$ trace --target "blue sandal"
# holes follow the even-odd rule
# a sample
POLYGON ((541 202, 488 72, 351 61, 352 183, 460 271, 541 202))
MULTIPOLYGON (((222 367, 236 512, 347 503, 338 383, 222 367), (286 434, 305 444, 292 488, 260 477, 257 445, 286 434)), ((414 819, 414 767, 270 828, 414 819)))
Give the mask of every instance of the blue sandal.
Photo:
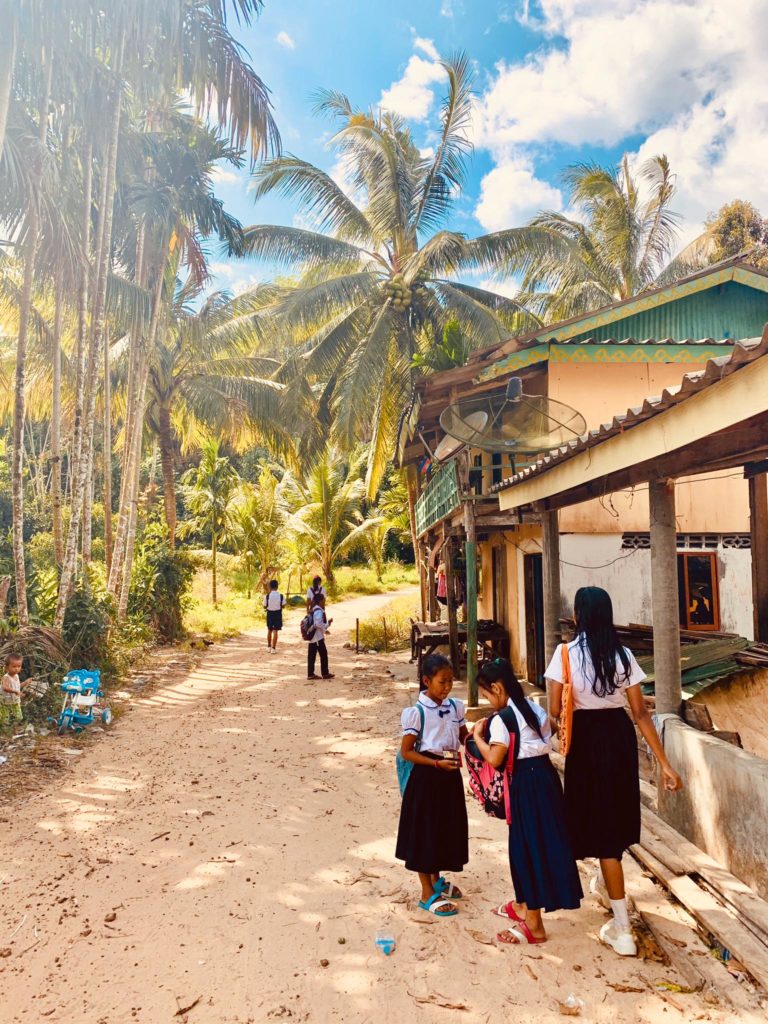
POLYGON ((459 912, 456 908, 446 911, 441 912, 440 908, 446 906, 450 906, 450 901, 442 897, 441 893, 435 892, 429 900, 425 901, 419 901, 419 907, 439 918, 445 918, 454 916, 459 912))
POLYGON ((443 877, 439 877, 434 886, 434 890, 436 894, 443 896, 449 899, 456 900, 463 898, 463 894, 457 886, 443 877))

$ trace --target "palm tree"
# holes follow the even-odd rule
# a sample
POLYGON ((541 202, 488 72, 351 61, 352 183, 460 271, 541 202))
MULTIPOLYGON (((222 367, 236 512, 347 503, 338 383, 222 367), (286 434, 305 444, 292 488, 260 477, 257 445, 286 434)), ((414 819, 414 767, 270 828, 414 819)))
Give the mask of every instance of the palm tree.
POLYGON ((212 602, 217 605, 217 554, 219 546, 228 536, 232 527, 232 505, 238 477, 228 458, 220 455, 219 442, 212 438, 204 443, 199 465, 185 473, 182 480, 186 487, 184 499, 192 518, 184 524, 185 532, 198 531, 211 534, 212 582, 212 602))
POLYGON ((364 537, 382 524, 382 518, 377 516, 361 517, 359 511, 365 488, 361 473, 364 459, 357 456, 348 465, 337 451, 329 446, 319 455, 304 478, 287 475, 285 483, 286 502, 292 513, 288 521, 288 527, 302 539, 302 548, 314 562, 320 565, 325 578, 332 587, 335 579, 334 569, 340 559, 360 544, 364 537))
POLYGON ((498 341, 531 322, 517 303, 476 287, 460 284, 453 276, 468 252, 465 236, 443 228, 462 189, 470 147, 467 134, 471 113, 471 75, 468 59, 462 54, 441 63, 448 81, 433 156, 423 157, 404 121, 391 113, 355 110, 347 97, 331 91, 322 94, 316 109, 334 119, 339 129, 331 141, 348 174, 350 189, 346 192, 329 174, 291 154, 261 165, 255 173, 255 199, 276 191, 295 200, 317 230, 261 224, 244 230, 244 253, 286 269, 299 278, 253 326, 263 345, 273 346, 275 337, 293 339, 298 352, 286 361, 279 375, 295 391, 301 390, 305 421, 333 416, 333 441, 347 451, 359 440, 370 441, 367 480, 369 498, 376 492, 390 454, 402 404, 415 372, 411 359, 418 350, 441 336, 445 322, 456 318, 472 348, 498 341), (315 389, 306 393, 307 380, 315 389))
POLYGON ((231 534, 241 559, 248 581, 248 597, 251 597, 251 582, 257 572, 256 590, 265 591, 268 582, 280 568, 284 556, 283 545, 286 514, 280 491, 279 479, 268 465, 263 465, 255 483, 242 482, 233 500, 230 514, 231 522, 231 534))
POLYGON ((470 243, 470 262, 501 277, 519 275, 522 289, 516 298, 546 323, 556 322, 628 298, 654 286, 665 284, 696 269, 684 256, 671 261, 680 217, 670 208, 677 188, 666 156, 649 158, 634 175, 626 155, 618 168, 604 168, 594 163, 573 165, 565 174, 568 204, 584 214, 581 220, 551 210, 540 213, 524 226, 482 236, 470 243))
POLYGON ((225 293, 213 293, 199 306, 194 305, 200 294, 195 287, 178 291, 172 308, 149 356, 149 374, 147 388, 146 424, 159 441, 166 521, 170 546, 174 547, 176 532, 176 502, 175 461, 178 448, 196 442, 209 428, 232 440, 260 438, 276 454, 290 450, 291 441, 281 424, 279 402, 282 385, 268 379, 277 366, 273 361, 244 355, 243 336, 250 314, 261 305, 256 291, 233 299, 225 293))

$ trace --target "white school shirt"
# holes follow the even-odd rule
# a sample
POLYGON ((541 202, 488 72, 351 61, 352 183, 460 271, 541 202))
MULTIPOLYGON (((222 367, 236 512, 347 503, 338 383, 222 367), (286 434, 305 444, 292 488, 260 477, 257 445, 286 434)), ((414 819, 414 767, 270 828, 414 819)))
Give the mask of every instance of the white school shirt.
POLYGON ((324 609, 317 607, 312 612, 313 623, 315 628, 314 633, 310 642, 315 643, 325 639, 325 636, 329 628, 329 624, 324 609))
POLYGON ((313 602, 317 596, 321 596, 326 598, 327 596, 324 586, 321 586, 316 593, 313 589, 311 585, 307 591, 306 598, 308 602, 313 602))
MULTIPOLYGON (((601 697, 595 694, 592 687, 595 677, 595 673, 586 639, 581 635, 567 645, 568 647, 573 694, 574 709, 600 710, 614 708, 621 708, 625 706, 625 691, 630 687, 640 683, 647 677, 628 648, 624 649, 629 659, 629 671, 627 676, 618 654, 616 660, 618 689, 612 694, 601 697)), ((563 683, 562 660, 562 645, 559 645, 545 673, 547 679, 559 683, 563 683)))
POLYGON ((285 607, 285 597, 278 591, 271 590, 265 595, 263 604, 265 609, 269 611, 278 611, 285 607))
POLYGON ((460 746, 459 736, 461 727, 465 724, 465 710, 463 701, 455 698, 446 699, 442 704, 437 704, 422 692, 417 699, 424 713, 424 726, 422 731, 419 709, 414 705, 403 710, 401 717, 401 724, 404 735, 413 735, 418 737, 421 732, 420 750, 441 754, 443 750, 458 750, 460 746))
MULTIPOLYGON (((550 753, 551 728, 547 712, 540 706, 529 700, 527 702, 534 712, 539 721, 543 738, 527 723, 518 709, 508 699, 507 706, 512 708, 515 714, 520 735, 520 747, 517 758, 522 759, 541 756, 550 753)), ((510 742, 510 732, 498 713, 491 719, 488 744, 501 744, 509 748, 510 742)))

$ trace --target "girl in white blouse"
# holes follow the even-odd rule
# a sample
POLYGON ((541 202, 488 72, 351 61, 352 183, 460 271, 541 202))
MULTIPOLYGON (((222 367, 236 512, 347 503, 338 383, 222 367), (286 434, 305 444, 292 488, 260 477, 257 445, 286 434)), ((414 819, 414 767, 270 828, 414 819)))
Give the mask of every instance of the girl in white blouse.
POLYGON ((509 920, 510 926, 496 937, 500 942, 539 944, 547 940, 541 912, 578 908, 583 894, 566 826, 562 786, 549 757, 551 730, 546 712, 525 697, 511 665, 505 658, 481 665, 478 683, 495 714, 488 719, 475 722, 472 736, 482 757, 496 768, 500 768, 513 758, 510 788, 509 858, 515 899, 496 908, 493 913, 509 920))
POLYGON ((442 876, 441 871, 461 871, 468 860, 468 822, 458 751, 467 734, 463 701, 449 697, 453 686, 453 674, 450 661, 442 655, 433 653, 423 660, 421 691, 416 705, 406 708, 401 715, 402 730, 401 757, 413 765, 403 795, 395 856, 405 862, 406 869, 418 873, 421 886, 420 908, 442 918, 456 915, 457 909, 451 901, 462 898, 461 890, 442 876))
POLYGON ((600 931, 600 939, 621 955, 634 956, 637 950, 628 915, 621 861, 624 850, 639 842, 641 822, 637 738, 625 706, 628 702, 633 721, 658 760, 665 788, 673 792, 683 787, 680 778, 670 765, 647 708, 639 685, 646 677, 631 652, 619 643, 614 624, 611 598, 603 588, 585 587, 578 590, 573 601, 577 635, 571 643, 558 647, 545 674, 549 687, 550 713, 555 724, 561 717, 564 653, 570 669, 574 708, 571 743, 565 766, 565 804, 569 832, 576 859, 598 858, 614 916, 600 931))

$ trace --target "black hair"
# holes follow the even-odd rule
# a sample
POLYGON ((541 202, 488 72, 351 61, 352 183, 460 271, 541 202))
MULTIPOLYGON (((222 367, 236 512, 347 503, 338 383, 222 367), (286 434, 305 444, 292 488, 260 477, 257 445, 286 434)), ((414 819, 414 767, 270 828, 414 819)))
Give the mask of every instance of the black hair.
POLYGON ((7 668, 11 662, 16 661, 23 662, 23 655, 15 651, 11 651, 5 655, 4 660, 4 667, 7 668))
POLYGON ((270 588, 274 590, 278 589, 278 582, 276 579, 272 579, 269 584, 270 588))
POLYGON ((543 739, 540 722, 532 707, 526 699, 524 693, 511 664, 508 660, 500 658, 490 662, 485 662, 480 666, 477 679, 479 687, 487 691, 495 683, 500 683, 514 706, 520 713, 527 724, 543 739))
POLYGON ((574 612, 576 627, 576 638, 581 652, 582 668, 586 668, 586 651, 588 651, 594 670, 592 689, 595 695, 602 698, 614 694, 619 687, 621 679, 617 666, 617 656, 623 669, 622 678, 626 680, 630 673, 630 661, 627 651, 619 641, 614 624, 611 598, 604 589, 597 587, 582 587, 576 593, 574 601, 574 612))
POLYGON ((312 581, 312 583, 313 587, 317 587, 322 583, 322 579, 321 576, 315 576, 312 581))
POLYGON ((445 656, 438 653, 433 653, 426 656, 422 662, 419 680, 420 691, 424 691, 426 687, 424 684, 424 677, 431 679, 442 669, 447 668, 452 670, 452 662, 445 656))

